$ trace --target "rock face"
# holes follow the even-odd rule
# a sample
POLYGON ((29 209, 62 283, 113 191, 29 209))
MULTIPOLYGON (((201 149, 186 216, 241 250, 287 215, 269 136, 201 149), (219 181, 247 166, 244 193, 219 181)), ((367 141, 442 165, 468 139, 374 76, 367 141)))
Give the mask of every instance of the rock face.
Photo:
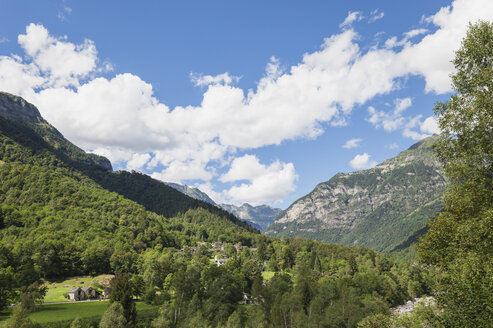
POLYGON ((331 179, 318 185, 312 192, 295 202, 267 229, 266 234, 273 236, 297 236, 350 245, 361 245, 381 251, 390 251, 414 237, 417 231, 424 231, 426 222, 442 209, 442 195, 447 183, 441 166, 430 147, 436 137, 429 137, 412 146, 407 150, 371 169, 344 174, 339 172, 331 179))
POLYGON ((253 225, 259 229, 259 230, 264 231, 269 225, 273 223, 275 219, 282 211, 281 209, 277 208, 273 208, 267 205, 252 206, 252 205, 245 203, 239 207, 234 205, 222 204, 220 206, 227 211, 233 214, 243 220, 253 225))

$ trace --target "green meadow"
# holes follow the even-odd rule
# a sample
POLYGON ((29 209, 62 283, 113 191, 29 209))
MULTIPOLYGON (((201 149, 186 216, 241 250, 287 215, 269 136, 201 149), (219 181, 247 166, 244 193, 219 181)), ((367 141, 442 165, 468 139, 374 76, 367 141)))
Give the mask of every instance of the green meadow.
MULTIPOLYGON (((33 322, 38 323, 46 327, 58 326, 63 327, 70 323, 72 321, 78 316, 85 321, 92 322, 98 322, 109 305, 109 301, 96 301, 92 302, 81 302, 65 303, 39 306, 29 317, 33 322)), ((136 306, 139 320, 144 320, 147 318, 151 318, 157 315, 159 308, 158 306, 149 305, 142 302, 137 302, 136 306)), ((7 320, 12 309, 0 313, 0 322, 7 320)))

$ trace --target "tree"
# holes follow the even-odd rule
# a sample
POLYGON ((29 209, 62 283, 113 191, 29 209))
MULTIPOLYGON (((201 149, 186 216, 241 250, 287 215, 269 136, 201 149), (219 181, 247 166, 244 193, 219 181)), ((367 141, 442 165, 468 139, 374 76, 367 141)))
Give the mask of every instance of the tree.
POLYGON ((460 48, 456 53, 453 61, 456 71, 452 76, 452 85, 455 92, 447 102, 437 104, 435 110, 441 132, 435 151, 445 168, 445 173, 452 183, 444 198, 445 209, 430 225, 430 229, 418 246, 420 261, 431 266, 435 278, 434 291, 439 306, 445 311, 438 318, 446 327, 479 327, 488 326, 493 320, 493 258, 493 64, 493 23, 481 21, 470 26, 460 48))
POLYGON ((134 290, 134 285, 130 279, 129 274, 118 274, 111 280, 112 290, 110 298, 111 303, 118 302, 122 306, 125 319, 129 326, 134 326, 136 322, 136 309, 135 302, 133 298, 134 290))
POLYGON ((83 322, 81 318, 78 315, 72 322, 70 326, 70 328, 85 328, 86 326, 83 322))
POLYGON ((123 328, 128 327, 127 322, 124 315, 124 310, 121 304, 117 302, 113 302, 108 308, 103 315, 98 328, 123 328))

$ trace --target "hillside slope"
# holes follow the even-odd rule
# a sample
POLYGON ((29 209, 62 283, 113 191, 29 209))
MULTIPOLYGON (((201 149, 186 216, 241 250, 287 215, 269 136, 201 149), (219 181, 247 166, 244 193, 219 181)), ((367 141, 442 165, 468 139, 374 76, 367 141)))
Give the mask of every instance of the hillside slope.
POLYGON ((387 160, 371 169, 344 174, 340 172, 328 181, 319 184, 312 192, 295 202, 267 229, 266 234, 272 236, 296 236, 349 245, 360 245, 383 251, 390 251, 409 239, 417 231, 424 228, 427 221, 442 209, 442 195, 447 183, 440 165, 431 148, 434 137, 430 137, 420 141, 395 157, 387 160))
POLYGON ((136 271, 136 255, 149 248, 166 247, 180 248, 185 245, 193 245, 198 241, 212 241, 221 240, 248 244, 255 231, 250 226, 224 211, 214 207, 213 211, 207 210, 210 205, 190 198, 142 174, 123 172, 110 172, 107 160, 98 156, 87 154, 63 138, 59 132, 40 117, 36 109, 19 98, 0 92, 0 245, 15 250, 19 260, 31 258, 34 265, 45 276, 59 276, 124 271, 131 272, 136 271), (108 189, 127 189, 124 193, 139 199, 135 194, 144 194, 150 198, 141 204, 108 189), (165 218, 157 212, 177 212, 171 217, 165 218), (111 183, 113 188, 102 187, 111 183), (172 203, 175 198, 178 204, 172 203))

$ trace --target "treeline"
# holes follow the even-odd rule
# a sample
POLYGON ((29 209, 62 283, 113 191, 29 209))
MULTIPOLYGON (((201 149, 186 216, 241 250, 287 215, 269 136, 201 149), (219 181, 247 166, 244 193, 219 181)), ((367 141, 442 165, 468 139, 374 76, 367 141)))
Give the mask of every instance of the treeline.
POLYGON ((238 253, 233 250, 229 260, 223 267, 211 264, 205 247, 193 253, 170 253, 158 254, 151 251, 145 255, 155 259, 144 263, 161 263, 158 267, 146 266, 141 273, 147 287, 144 299, 150 302, 154 296, 163 304, 160 315, 153 323, 152 327, 345 327, 354 327, 365 317, 372 314, 387 315, 390 307, 427 292, 426 276, 418 267, 396 265, 380 254, 364 248, 353 248, 299 239, 274 240, 262 239, 255 254, 246 249, 238 253), (270 280, 263 279, 262 273, 264 260, 266 268, 276 272, 270 280), (245 299, 251 305, 240 305, 245 299))

